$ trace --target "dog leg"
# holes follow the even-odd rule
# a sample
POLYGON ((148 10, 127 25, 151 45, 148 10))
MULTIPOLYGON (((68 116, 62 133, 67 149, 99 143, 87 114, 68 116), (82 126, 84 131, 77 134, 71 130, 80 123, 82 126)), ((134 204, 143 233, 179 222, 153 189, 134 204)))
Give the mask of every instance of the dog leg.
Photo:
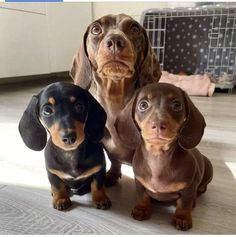
POLYGON ((144 191, 142 196, 138 201, 134 208, 133 209, 131 214, 133 218, 140 221, 150 219, 151 215, 151 199, 148 194, 144 191))
POLYGON ((109 209, 111 207, 111 203, 110 199, 106 196, 104 189, 104 187, 99 187, 98 182, 95 180, 93 180, 91 184, 91 188, 93 204, 97 209, 104 209, 102 210, 109 209))
POLYGON ((71 206, 70 193, 70 188, 59 178, 55 175, 51 173, 47 170, 48 174, 48 178, 51 185, 51 191, 53 199, 52 201, 53 203, 53 207, 58 210, 63 211, 61 210, 65 210, 71 206))
POLYGON ((190 200, 186 200, 183 196, 177 200, 177 204, 175 213, 173 217, 173 222, 176 228, 179 230, 185 231, 191 228, 192 228, 192 219, 191 212, 193 207, 194 199, 194 198, 190 200))
POLYGON ((120 163, 116 161, 112 161, 111 166, 111 168, 109 170, 106 174, 106 181, 105 185, 108 187, 114 186, 117 182, 120 177, 121 179, 122 174, 121 173, 121 163, 120 163))
POLYGON ((71 205, 71 201, 69 197, 70 197, 70 191, 69 187, 67 187, 62 181, 59 189, 53 186, 51 188, 53 199, 53 207, 56 209, 61 211, 64 210, 68 209, 71 205))
POLYGON ((208 159, 208 158, 204 156, 205 166, 204 175, 202 180, 199 186, 197 191, 198 193, 198 195, 202 194, 207 191, 207 186, 211 181, 213 177, 213 168, 211 163, 208 159))

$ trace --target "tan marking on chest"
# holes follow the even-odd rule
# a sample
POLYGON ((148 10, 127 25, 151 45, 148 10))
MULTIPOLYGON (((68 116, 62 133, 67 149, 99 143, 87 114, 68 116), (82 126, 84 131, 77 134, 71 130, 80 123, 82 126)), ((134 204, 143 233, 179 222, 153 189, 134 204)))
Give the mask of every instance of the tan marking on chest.
POLYGON ((154 193, 170 193, 177 192, 185 188, 186 188, 187 184, 186 182, 172 182, 165 184, 156 180, 151 180, 153 179, 146 180, 141 177, 137 176, 136 175, 136 179, 148 190, 154 193))
POLYGON ((101 165, 98 165, 84 172, 80 175, 76 177, 73 176, 69 174, 59 170, 53 169, 48 169, 50 173, 51 173, 57 176, 62 179, 69 179, 78 180, 89 177, 90 176, 96 173, 102 169, 101 165))

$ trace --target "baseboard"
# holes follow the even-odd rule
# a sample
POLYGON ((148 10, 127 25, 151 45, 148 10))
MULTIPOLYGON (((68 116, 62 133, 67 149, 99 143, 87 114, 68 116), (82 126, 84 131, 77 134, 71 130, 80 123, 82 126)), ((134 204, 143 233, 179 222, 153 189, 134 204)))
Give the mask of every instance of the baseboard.
POLYGON ((0 86, 6 84, 18 83, 27 82, 42 82, 40 81, 45 82, 66 81, 72 81, 72 79, 69 74, 69 71, 65 71, 61 72, 58 72, 46 74, 35 75, 31 75, 16 77, 0 78, 0 86))

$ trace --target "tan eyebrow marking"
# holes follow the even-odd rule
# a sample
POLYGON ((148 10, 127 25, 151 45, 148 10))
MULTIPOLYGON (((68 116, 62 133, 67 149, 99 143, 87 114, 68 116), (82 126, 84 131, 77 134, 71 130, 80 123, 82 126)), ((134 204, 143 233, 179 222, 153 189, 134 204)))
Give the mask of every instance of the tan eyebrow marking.
POLYGON ((151 93, 150 92, 147 96, 147 97, 150 101, 153 97, 153 94, 151 93))
POLYGON ((69 97, 70 102, 72 102, 72 103, 76 101, 76 97, 72 96, 69 97))
POLYGON ((55 105, 55 101, 56 102, 54 98, 53 97, 49 97, 48 102, 53 105, 55 105))

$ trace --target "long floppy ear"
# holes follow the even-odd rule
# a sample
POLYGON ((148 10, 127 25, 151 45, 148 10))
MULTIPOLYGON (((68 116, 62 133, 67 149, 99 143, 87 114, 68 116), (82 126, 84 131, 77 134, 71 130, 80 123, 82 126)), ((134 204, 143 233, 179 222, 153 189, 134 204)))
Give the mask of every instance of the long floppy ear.
POLYGON ((105 127, 107 116, 105 111, 103 108, 91 94, 87 91, 86 91, 88 98, 89 102, 89 106, 88 117, 86 121, 85 130, 84 128, 85 134, 85 135, 90 141, 94 141, 97 142, 101 140, 104 137, 105 127))
POLYGON ((118 116, 115 123, 115 127, 118 135, 122 142, 128 147, 133 149, 137 148, 137 147, 141 140, 141 136, 135 121, 134 117, 136 100, 138 92, 137 92, 128 103, 118 116))
POLYGON ((38 116, 38 96, 33 96, 22 116, 20 120, 18 128, 21 136, 26 146, 33 150, 38 151, 42 150, 46 145, 47 141, 47 134, 45 129, 40 122, 38 116))
POLYGON ((86 32, 84 35, 82 45, 81 45, 79 50, 75 55, 73 59, 72 66, 70 71, 70 75, 74 81, 75 84, 81 87, 86 90, 89 89, 92 81, 92 68, 88 57, 86 44, 88 32, 88 28, 86 32))
POLYGON ((204 133, 204 129, 206 125, 205 120, 202 114, 201 113, 195 106, 189 97, 186 93, 187 92, 183 92, 185 100, 186 112, 187 116, 182 128, 180 132, 180 136, 178 141, 179 145, 185 149, 191 149, 195 147, 199 144, 204 133))
POLYGON ((143 33, 145 37, 146 46, 146 50, 143 62, 141 66, 139 78, 139 83, 140 87, 142 87, 146 85, 151 83, 158 82, 161 76, 161 70, 160 65, 157 59, 157 57, 152 48, 151 43, 147 34, 146 30, 144 28, 143 33))

